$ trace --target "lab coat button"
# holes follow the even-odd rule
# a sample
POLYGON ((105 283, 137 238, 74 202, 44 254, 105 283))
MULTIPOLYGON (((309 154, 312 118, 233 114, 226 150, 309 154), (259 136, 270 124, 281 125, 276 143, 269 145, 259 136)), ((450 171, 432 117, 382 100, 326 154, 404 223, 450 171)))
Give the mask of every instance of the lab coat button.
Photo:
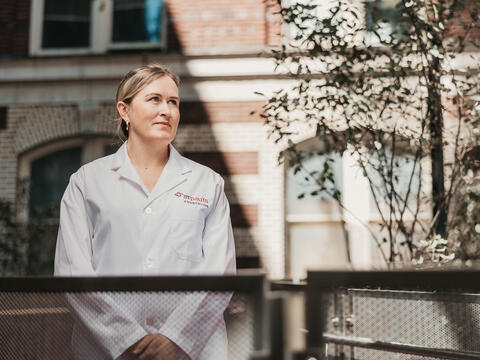
POLYGON ((148 206, 145 210, 145 214, 147 214, 147 215, 152 213, 152 209, 149 207, 148 206))

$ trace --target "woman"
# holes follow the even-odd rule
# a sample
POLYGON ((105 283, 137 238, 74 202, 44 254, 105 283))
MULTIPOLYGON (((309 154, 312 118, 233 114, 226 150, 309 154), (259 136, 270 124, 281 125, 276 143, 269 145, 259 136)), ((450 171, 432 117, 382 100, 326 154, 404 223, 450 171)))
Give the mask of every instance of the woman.
MULTIPOLYGON (((211 170, 181 156, 170 144, 175 137, 180 118, 179 108, 178 77, 162 65, 153 64, 140 67, 127 73, 117 88, 116 105, 121 129, 127 140, 115 154, 94 161, 81 167, 71 178, 61 203, 60 221, 55 260, 55 275, 62 276, 235 274, 235 253, 229 211, 222 178, 211 170)), ((174 295, 157 294, 133 299, 131 294, 69 294, 68 299, 77 319, 72 340, 76 358, 114 359, 121 358, 156 359, 226 359, 226 332, 222 314, 230 297, 216 294, 174 295)))

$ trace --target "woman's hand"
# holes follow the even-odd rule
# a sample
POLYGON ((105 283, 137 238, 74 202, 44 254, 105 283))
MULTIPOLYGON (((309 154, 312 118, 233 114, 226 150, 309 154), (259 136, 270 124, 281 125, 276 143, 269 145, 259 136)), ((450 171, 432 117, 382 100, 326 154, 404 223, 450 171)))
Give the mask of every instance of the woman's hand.
POLYGON ((173 341, 161 334, 151 334, 145 336, 127 350, 135 359, 142 360, 176 360, 182 351, 173 341))

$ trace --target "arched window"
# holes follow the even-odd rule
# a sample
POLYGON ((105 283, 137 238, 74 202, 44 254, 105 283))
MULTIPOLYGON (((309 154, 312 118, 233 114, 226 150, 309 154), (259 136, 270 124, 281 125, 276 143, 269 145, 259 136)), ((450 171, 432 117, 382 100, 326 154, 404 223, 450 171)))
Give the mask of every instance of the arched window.
POLYGON ((83 164, 105 155, 112 154, 118 147, 112 138, 96 138, 88 137, 63 140, 48 144, 24 154, 19 159, 19 183, 23 188, 19 193, 23 194, 18 202, 19 212, 19 220, 26 224, 28 239, 25 270, 28 275, 51 275, 53 271, 53 263, 58 226, 60 202, 71 175, 83 164))
POLYGON ((29 204, 29 213, 30 217, 39 218, 58 218, 59 214, 59 204, 70 177, 81 165, 82 148, 78 146, 60 150, 52 153, 50 153, 31 162, 31 174, 29 204))
MULTIPOLYGON (((391 162, 392 152, 388 145, 383 152, 373 151, 368 157, 369 164, 365 173, 360 167, 356 158, 347 151, 342 155, 326 152, 325 145, 317 137, 300 143, 296 147, 302 158, 302 167, 290 164, 286 168, 285 184, 286 194, 286 253, 287 275, 296 280, 304 277, 308 269, 353 267, 357 269, 386 266, 376 240, 380 240, 380 244, 386 230, 381 228, 381 213, 388 214, 389 206, 388 192, 379 172, 381 160, 391 162), (319 190, 319 186, 311 180, 322 172, 328 160, 331 180, 327 185, 327 190, 319 190), (335 190, 341 194, 340 198, 343 208, 331 197, 335 190), (376 158, 380 152, 385 159, 376 158)), ((425 218, 429 210, 428 202, 423 201, 430 192, 429 183, 429 171, 425 171, 425 161, 418 159, 404 146, 401 148, 397 145, 393 162, 394 187, 396 195, 404 199, 408 196, 407 205, 403 217, 404 225, 410 226, 418 204, 419 210, 416 216, 425 218)), ((396 251, 401 251, 402 236, 398 234, 396 251)))

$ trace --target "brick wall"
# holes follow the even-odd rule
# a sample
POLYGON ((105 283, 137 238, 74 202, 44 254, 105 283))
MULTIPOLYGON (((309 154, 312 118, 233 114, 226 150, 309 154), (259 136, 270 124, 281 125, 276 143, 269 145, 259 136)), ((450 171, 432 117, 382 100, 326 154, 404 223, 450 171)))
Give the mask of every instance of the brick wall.
MULTIPOLYGON (((280 44, 280 17, 276 14, 278 7, 267 5, 273 3, 260 0, 246 0, 242 1, 224 0, 166 0, 168 16, 168 51, 175 52, 196 52, 200 53, 214 51, 238 51, 252 49, 259 49, 265 46, 276 45, 280 44)), ((30 0, 3 0, 0 9, 0 56, 28 56, 28 50, 30 15, 30 0)), ((446 36, 464 36, 466 27, 472 23, 472 12, 470 8, 458 13, 446 27, 446 36)), ((469 31, 469 38, 480 39, 480 28, 477 27, 469 31)), ((474 1, 469 6, 476 6, 474 1)))
POLYGON ((20 154, 38 146, 55 140, 74 136, 78 134, 79 130, 78 113, 76 107, 68 106, 37 106, 14 111, 16 122, 11 124, 14 131, 14 141, 16 154, 20 154))
POLYGON ((6 55, 15 56, 26 56, 28 52, 29 24, 30 12, 30 0, 2 0, 0 8, 0 56, 6 55))
MULTIPOLYGON (((279 34, 280 28, 279 17, 274 14, 274 8, 266 6, 263 0, 247 0, 243 1, 221 0, 165 0, 168 14, 168 52, 194 52, 207 53, 212 51, 219 52, 258 50, 267 45, 278 45, 280 41, 279 34)), ((0 56, 28 56, 29 48, 30 0, 2 0, 0 8, 0 56)))
POLYGON ((13 128, 11 124, 16 121, 14 112, 7 108, 6 113, 7 117, 6 122, 7 127, 0 129, 0 198, 14 201, 16 188, 15 188, 17 172, 17 158, 13 141, 14 133, 13 128))
POLYGON ((209 102, 192 101, 188 102, 181 102, 180 107, 182 124, 194 124, 217 123, 234 123, 257 122, 263 122, 263 119, 259 115, 263 102, 233 102, 229 101, 219 102, 209 102))
MULTIPOLYGON (((250 116, 250 112, 261 104, 252 100, 234 103, 208 102, 183 102, 182 117, 188 112, 196 109, 195 113, 207 116, 199 122, 188 121, 180 125, 175 145, 186 156, 205 164, 220 172, 225 180, 225 190, 230 203, 232 222, 240 266, 264 265, 274 276, 282 276, 283 266, 282 188, 281 171, 277 166, 276 159, 277 152, 267 140, 262 122, 257 118, 250 116), (278 193, 272 196, 272 191, 278 193)), ((46 144, 54 143, 58 140, 81 136, 113 136, 116 126, 114 119, 115 114, 113 105, 93 105, 90 109, 74 105, 12 106, 7 109, 7 128, 0 131, 0 197, 13 200, 15 196, 19 157, 46 144)))
POLYGON ((274 15, 275 8, 269 7, 261 0, 246 0, 242 1, 224 0, 166 0, 167 9, 169 18, 169 49, 178 48, 185 51, 194 51, 218 49, 224 48, 233 50, 237 49, 260 48, 266 45, 275 45, 279 43, 278 34, 280 30, 278 16, 274 15))
POLYGON ((445 24, 445 34, 447 37, 451 37, 455 38, 459 37, 463 37, 467 35, 470 40, 480 40, 480 33, 479 18, 478 9, 479 11, 478 1, 473 1, 465 0, 460 2, 461 6, 464 7, 461 11, 459 10, 455 11, 450 21, 445 24))

